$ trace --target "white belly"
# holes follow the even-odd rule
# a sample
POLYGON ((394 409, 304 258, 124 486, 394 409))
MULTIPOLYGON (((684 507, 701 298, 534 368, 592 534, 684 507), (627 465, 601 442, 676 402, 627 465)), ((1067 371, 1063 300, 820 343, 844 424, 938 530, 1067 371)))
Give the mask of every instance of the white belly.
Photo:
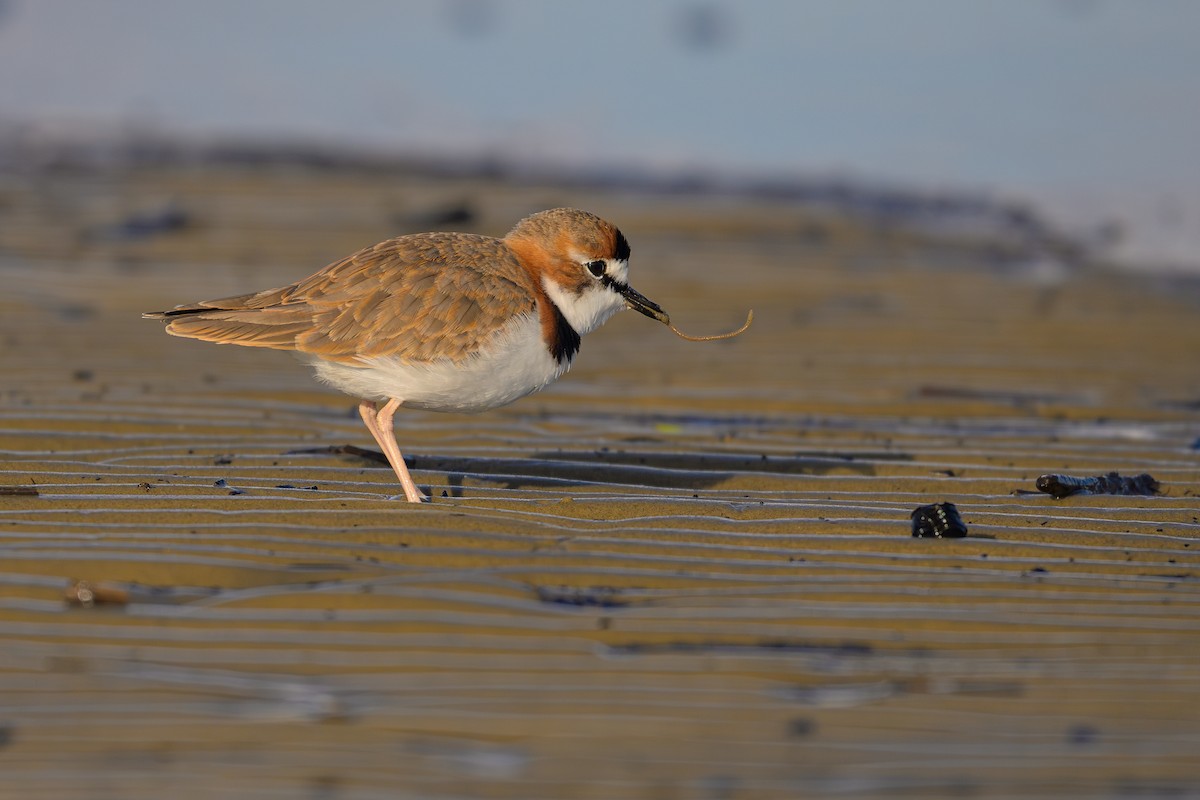
POLYGON ((403 407, 452 412, 479 412, 507 404, 548 385, 569 368, 571 362, 560 363, 552 357, 543 340, 538 317, 530 315, 515 319, 494 339, 490 348, 458 362, 447 360, 422 363, 408 363, 389 357, 363 359, 355 365, 326 361, 312 356, 305 358, 314 368, 319 379, 344 392, 360 399, 382 401, 397 398, 403 407))

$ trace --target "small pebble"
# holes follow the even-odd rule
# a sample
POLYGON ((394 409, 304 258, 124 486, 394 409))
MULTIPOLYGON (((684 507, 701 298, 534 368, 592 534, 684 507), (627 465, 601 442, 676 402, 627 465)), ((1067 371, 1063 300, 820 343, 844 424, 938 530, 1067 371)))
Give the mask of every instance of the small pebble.
POLYGON ((911 513, 912 525, 912 536, 919 538, 961 538, 967 536, 967 528, 954 504, 950 503, 941 503, 920 506, 911 513))

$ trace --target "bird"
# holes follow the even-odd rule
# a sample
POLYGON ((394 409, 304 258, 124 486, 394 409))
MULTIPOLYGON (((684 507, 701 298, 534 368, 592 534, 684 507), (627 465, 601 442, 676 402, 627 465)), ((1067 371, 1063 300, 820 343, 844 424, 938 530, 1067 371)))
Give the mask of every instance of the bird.
POLYGON ((662 308, 632 288, 628 279, 630 244, 617 227, 592 213, 572 208, 554 208, 524 217, 502 238, 465 233, 437 232, 403 235, 368 246, 289 286, 177 306, 167 311, 143 313, 144 318, 166 321, 166 333, 209 342, 294 351, 325 384, 359 399, 359 414, 396 474, 408 503, 428 501, 413 481, 394 436, 393 415, 401 407, 443 412, 480 412, 503 406, 550 385, 568 370, 579 352, 582 338, 626 307, 670 326, 670 318, 662 308))

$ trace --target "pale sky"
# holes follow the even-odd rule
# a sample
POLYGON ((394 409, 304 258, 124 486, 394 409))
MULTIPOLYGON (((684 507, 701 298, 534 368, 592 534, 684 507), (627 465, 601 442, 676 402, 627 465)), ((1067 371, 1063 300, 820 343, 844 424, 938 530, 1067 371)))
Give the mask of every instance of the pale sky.
POLYGON ((0 20, 0 120, 55 120, 61 124, 149 124, 185 132, 319 138, 405 151, 492 152, 525 158, 685 167, 745 168, 990 189, 1066 204, 1077 212, 1087 206, 1139 208, 1146 225, 1168 205, 1186 256, 1191 234, 1200 243, 1200 66, 1200 3, 1183 0, 409 0, 7 0, 0 20))

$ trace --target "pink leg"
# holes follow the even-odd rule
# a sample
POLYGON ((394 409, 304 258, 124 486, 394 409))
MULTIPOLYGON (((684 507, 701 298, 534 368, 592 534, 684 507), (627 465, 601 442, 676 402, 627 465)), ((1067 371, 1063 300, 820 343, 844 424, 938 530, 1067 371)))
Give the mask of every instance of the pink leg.
POLYGON ((390 399, 382 409, 377 410, 377 404, 373 401, 363 400, 359 406, 359 412, 365 424, 389 461, 402 486, 407 500, 416 503, 425 502, 427 499, 415 484, 409 473, 394 437, 392 417, 395 411, 400 405, 400 400, 390 399))

